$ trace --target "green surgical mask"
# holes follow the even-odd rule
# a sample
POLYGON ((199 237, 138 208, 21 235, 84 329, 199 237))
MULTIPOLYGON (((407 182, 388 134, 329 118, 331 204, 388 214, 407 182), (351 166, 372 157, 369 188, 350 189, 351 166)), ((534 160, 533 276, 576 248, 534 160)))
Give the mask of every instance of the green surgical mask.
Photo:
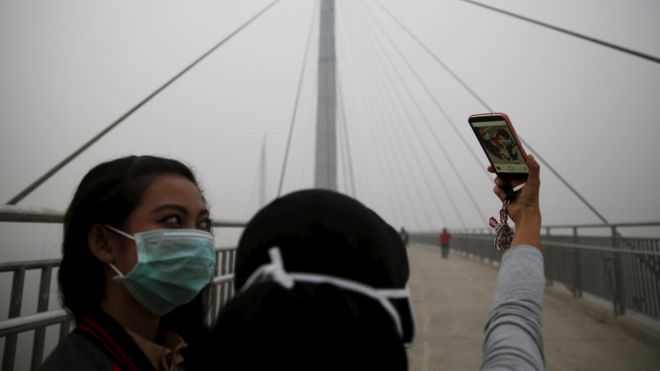
POLYGON ((108 264, 119 275, 114 278, 123 284, 132 296, 147 309, 157 316, 161 316, 180 306, 193 300, 197 295, 212 279, 216 262, 213 236, 208 232, 195 229, 162 229, 138 233, 133 236, 111 226, 105 226, 110 230, 135 241, 137 251, 138 261, 131 271, 125 275, 112 264, 108 264))

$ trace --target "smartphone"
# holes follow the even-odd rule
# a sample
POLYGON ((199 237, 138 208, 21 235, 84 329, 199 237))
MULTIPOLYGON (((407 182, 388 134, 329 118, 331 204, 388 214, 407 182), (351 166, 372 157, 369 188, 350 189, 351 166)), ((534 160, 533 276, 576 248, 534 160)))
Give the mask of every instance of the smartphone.
POLYGON ((468 121, 478 139, 481 146, 498 176, 508 183, 516 180, 525 182, 528 176, 529 170, 526 164, 526 154, 518 138, 511 122, 507 115, 503 113, 484 113, 469 116, 468 121))

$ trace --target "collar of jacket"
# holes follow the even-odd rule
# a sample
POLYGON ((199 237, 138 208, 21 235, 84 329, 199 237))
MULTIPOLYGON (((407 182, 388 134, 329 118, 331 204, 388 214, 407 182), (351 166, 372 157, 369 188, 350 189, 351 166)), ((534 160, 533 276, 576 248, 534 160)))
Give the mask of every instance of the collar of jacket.
POLYGON ((155 371, 151 363, 139 347, 126 331, 111 317, 100 310, 96 312, 88 315, 78 322, 75 332, 86 338, 95 344, 118 366, 123 370, 134 371, 146 370, 155 371))

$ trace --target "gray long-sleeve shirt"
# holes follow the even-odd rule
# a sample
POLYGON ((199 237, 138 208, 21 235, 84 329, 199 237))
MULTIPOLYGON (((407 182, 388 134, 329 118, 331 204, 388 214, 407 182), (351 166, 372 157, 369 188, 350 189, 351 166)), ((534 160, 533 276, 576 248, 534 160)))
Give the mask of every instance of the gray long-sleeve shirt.
POLYGON ((485 329, 482 370, 544 370, 545 362, 541 330, 544 286, 545 282, 542 253, 535 247, 524 245, 507 250, 501 260, 492 307, 485 329))

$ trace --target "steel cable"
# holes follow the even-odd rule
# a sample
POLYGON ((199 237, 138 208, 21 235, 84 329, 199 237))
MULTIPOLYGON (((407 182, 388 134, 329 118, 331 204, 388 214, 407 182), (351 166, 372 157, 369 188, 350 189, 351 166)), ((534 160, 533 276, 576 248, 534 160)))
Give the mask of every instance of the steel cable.
POLYGON ((294 131, 301 91, 305 73, 307 62, 311 41, 312 32, 316 18, 313 14, 316 14, 318 9, 318 0, 314 6, 305 48, 303 55, 302 65, 297 87, 296 95, 294 103, 287 141, 283 163, 278 186, 277 197, 281 196, 282 189, 288 161, 292 139, 292 136, 294 131))
POLYGON ((54 175, 61 169, 125 120, 156 96, 212 53, 220 47, 275 5, 280 0, 275 0, 268 5, 219 42, 174 76, 146 97, 113 122, 71 154, 52 168, 7 202, 8 205, 15 205, 54 175))
POLYGON ((481 7, 524 21, 565 34, 590 42, 630 55, 644 59, 656 63, 660 63, 660 58, 624 47, 605 41, 589 36, 572 31, 524 16, 517 14, 489 5, 470 0, 459 0, 467 3, 481 7))
MULTIPOLYGON (((449 67, 423 42, 390 11, 381 4, 379 1, 374 2, 403 30, 439 64, 478 101, 489 111, 492 112, 495 111, 449 67)), ((606 218, 599 212, 564 178, 528 143, 522 137, 518 136, 521 141, 529 150, 535 154, 537 159, 552 173, 586 206, 605 224, 609 224, 606 218)))

